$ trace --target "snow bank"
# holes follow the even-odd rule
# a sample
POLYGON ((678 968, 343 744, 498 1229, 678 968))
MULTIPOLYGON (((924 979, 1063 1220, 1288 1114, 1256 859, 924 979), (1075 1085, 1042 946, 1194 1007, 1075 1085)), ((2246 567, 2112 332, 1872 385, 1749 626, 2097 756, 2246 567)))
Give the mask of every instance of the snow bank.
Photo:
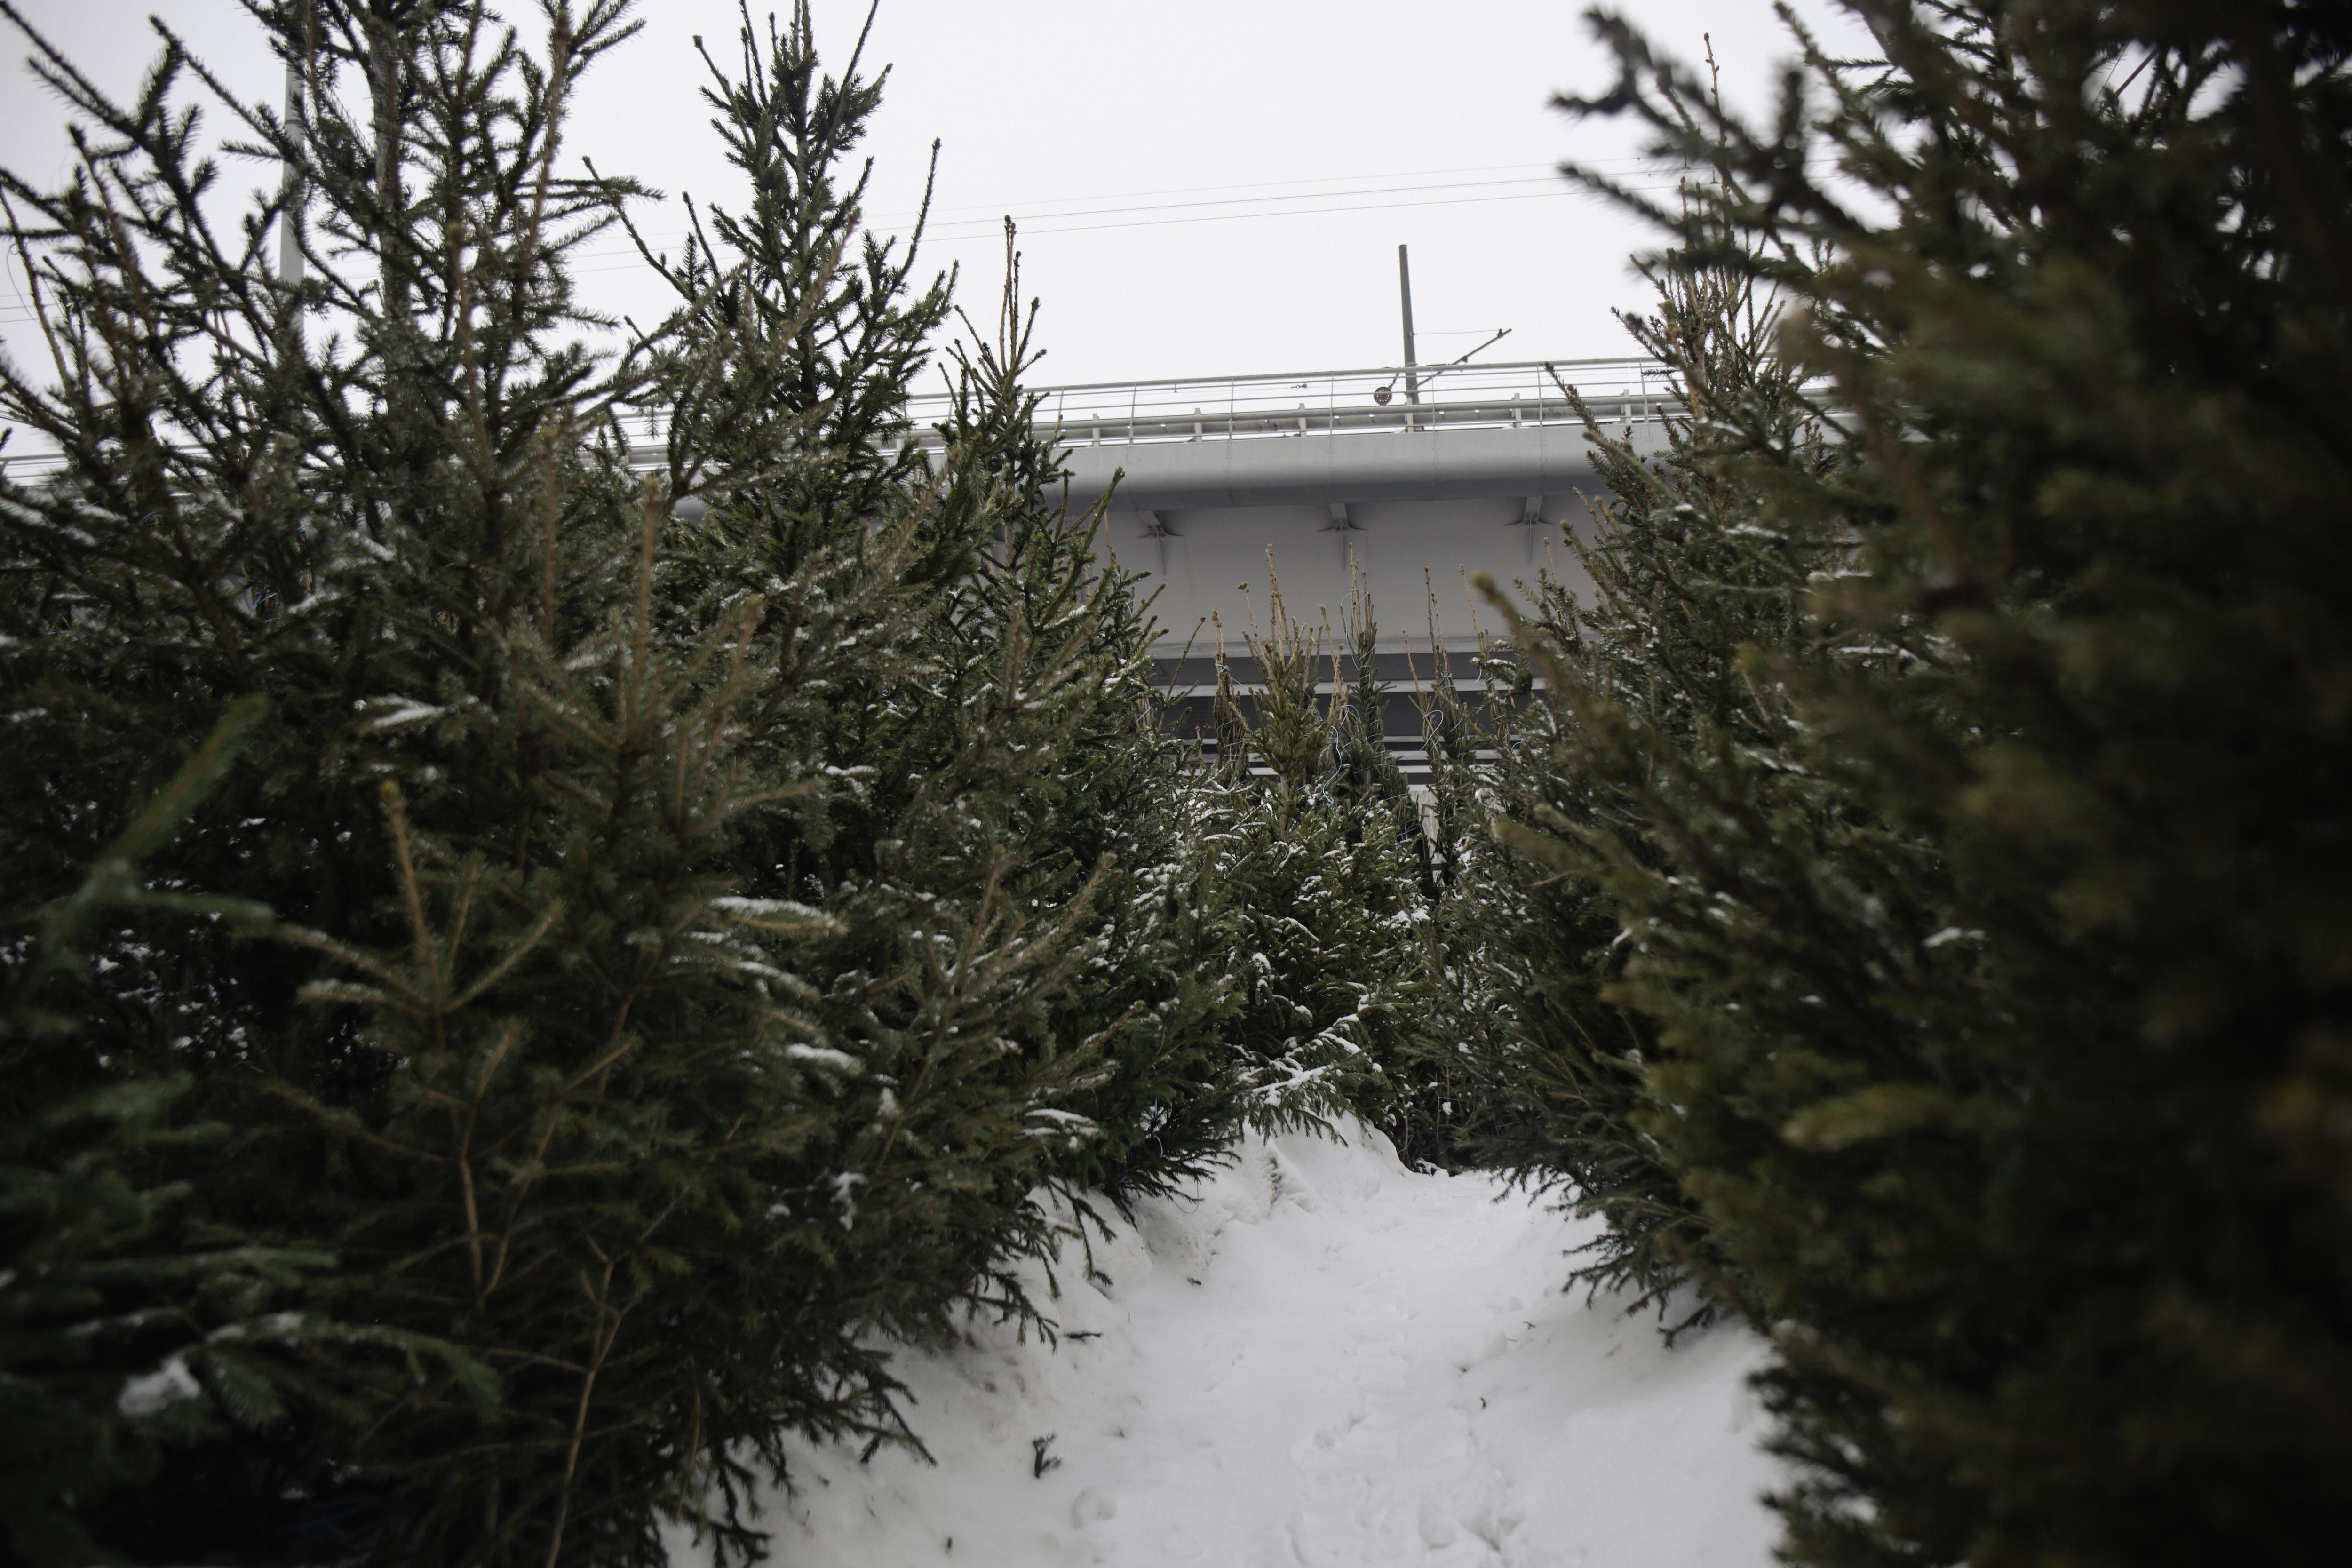
MULTIPOLYGON (((1385 1138, 1359 1128, 1346 1143, 1297 1136, 1246 1142, 1238 1165, 1202 1185, 1195 1201, 1154 1204, 1094 1254, 1102 1279, 1084 1281, 1075 1247, 1064 1257, 1056 1346, 984 1325, 950 1353, 904 1356, 898 1368, 919 1402, 909 1416, 938 1462, 890 1448, 861 1466, 855 1448, 798 1445, 792 1479, 762 1499, 777 1562, 790 1568, 897 1568, 911 1564, 1425 1564, 1454 1568, 1739 1568, 1768 1563, 1774 1523, 1756 1498, 1777 1476, 1754 1446, 1763 1421, 1743 1383, 1763 1349, 1745 1331, 1723 1327, 1664 1351, 1650 1323, 1562 1294, 1563 1252, 1591 1234, 1479 1177, 1427 1176, 1404 1170, 1385 1138)), ((681 1543, 672 1561, 689 1568, 708 1556, 681 1543)))

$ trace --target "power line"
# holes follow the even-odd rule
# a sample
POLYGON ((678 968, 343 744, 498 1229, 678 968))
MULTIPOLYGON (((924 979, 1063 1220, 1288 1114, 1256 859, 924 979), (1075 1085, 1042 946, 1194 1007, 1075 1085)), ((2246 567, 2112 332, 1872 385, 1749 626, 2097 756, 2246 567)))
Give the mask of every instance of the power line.
MULTIPOLYGON (((1473 196, 1265 209, 1244 212, 1193 213, 1177 216, 1128 219, 1097 224, 1057 224, 1049 216, 1032 226, 1016 224, 1023 237, 1238 220, 1340 215, 1373 211, 1588 196, 1592 194, 1563 184, 1546 190, 1473 196)), ((979 229, 964 234, 944 233, 938 226, 925 231, 926 243, 949 246, 994 239, 992 231, 979 229)), ((579 266, 572 270, 580 276, 626 270, 641 265, 632 252, 604 252, 627 258, 612 266, 579 266)), ((1678 187, 1671 184, 1641 184, 1623 187, 1637 194, 1671 192, 1678 187)), ((873 230, 882 237, 905 237, 906 231, 873 230)), ((1333 197, 1352 193, 1328 193, 1333 197)))
MULTIPOLYGON (((1245 219, 1288 217, 1392 209, 1548 198, 1581 194, 1561 184, 1550 189, 1475 196, 1363 203, 1346 205, 1303 205, 1238 212, 1195 212, 1163 217, 1130 217, 1120 221, 1089 224, 1059 223, 1058 218, 1092 216, 1087 213, 1052 215, 1024 224, 1016 216, 1015 223, 1023 237, 1151 226, 1160 226, 1245 219)), ((953 226, 940 225, 925 229, 927 243, 950 245, 995 238, 995 229, 973 226, 966 233, 942 232, 953 226)), ((616 266, 584 266, 572 268, 579 276, 625 269, 643 264, 632 251, 605 251, 602 254, 626 258, 616 266)), ((872 231, 884 237, 905 237, 909 231, 876 228, 872 231)), ((1353 193, 1314 193, 1313 199, 1328 199, 1353 193)), ((1168 211, 1163 206, 1115 209, 1134 212, 1168 211)), ((1223 204, 1174 204, 1179 206, 1218 205, 1223 204)))
MULTIPOLYGON (((1352 197, 1538 184, 1557 185, 1559 178, 1556 165, 1518 163, 1307 178, 1235 184, 1198 186, 933 207, 928 221, 927 237, 948 240, 962 237, 946 231, 971 227, 993 237, 1004 214, 1013 213, 1027 232, 1054 232, 1045 228, 1027 229, 1026 224, 1059 223, 1066 219, 1193 208, 1328 201, 1352 197), (1363 187, 1360 182, 1384 179, 1420 179, 1455 174, 1490 174, 1523 170, 1515 179, 1363 187), (1285 190, 1279 195, 1216 196, 1192 202, 1146 202, 1145 197, 1194 195, 1208 192, 1241 192, 1318 184, 1334 187, 1322 190, 1285 190), (1130 206, 1084 207, 1068 211, 1047 211, 1086 202, 1139 203, 1130 206)), ((877 234, 894 236, 910 232, 919 215, 905 212, 869 219, 866 226, 877 234)), ((1655 161, 1639 154, 1594 161, 1592 166, 1654 166, 1655 161)), ((656 241, 682 241, 690 231, 683 226, 655 231, 648 237, 656 241)), ((582 253, 583 260, 608 255, 635 255, 633 247, 612 247, 582 253)), ((1285 213, 1317 209, 1293 207, 1281 209, 1285 213)))
MULTIPOLYGON (((950 215, 973 212, 990 220, 1005 210, 1036 210, 1073 203, 1140 200, 1147 197, 1198 195, 1209 192, 1268 190, 1304 184, 1346 185, 1371 180, 1420 179, 1458 174, 1484 174, 1517 172, 1524 177, 1556 176, 1557 165, 1550 163, 1514 163, 1381 171, 1355 175, 1339 174, 1306 176, 1282 180, 1166 188, 1011 201, 995 201, 934 208, 934 216, 955 222, 950 215)), ((1632 154, 1593 161, 1593 166, 1639 164, 1653 162, 1643 155, 1632 154)), ((911 225, 916 215, 908 212, 878 221, 883 226, 902 227, 911 225)))
MULTIPOLYGON (((1108 207, 1038 215, 1019 228, 1024 237, 1242 220, 1309 216, 1591 195, 1549 174, 1454 184, 1423 184, 1296 192, 1288 195, 1108 207), (1537 184, 1547 188, 1473 195, 1433 196, 1423 193, 1537 184), (1412 199, 1324 205, 1364 195, 1402 195, 1412 199), (1063 221, 1100 216, 1116 221, 1080 224, 1063 221), (1250 210, 1197 211, 1246 205, 1250 210), (1160 217, 1124 215, 1169 214, 1160 217)), ((636 270, 645 265, 633 247, 600 247, 579 253, 572 275, 583 277, 636 270)), ((938 221, 925 230, 927 241, 945 247, 993 238, 999 216, 986 219, 938 221), (971 229, 968 233, 947 232, 959 227, 971 229)), ((0 325, 20 324, 33 319, 29 309, 0 305, 0 325)), ((884 237, 904 238, 912 227, 910 218, 904 226, 874 226, 871 231, 884 237)), ((1631 184, 1624 188, 1638 194, 1671 192, 1678 184, 1631 184)), ((1264 184, 1299 184, 1297 181, 1234 187, 1192 187, 1197 190, 1264 188, 1264 184)), ((682 228, 653 238, 684 237, 682 228)))
MULTIPOLYGON (((1096 208, 1057 213, 1037 212, 1036 221, 1046 222, 1070 218, 1105 216, 1150 212, 1171 212, 1193 208, 1246 206, 1289 201, 1304 201, 1361 195, 1381 195, 1475 189, 1535 184, 1558 184, 1556 173, 1539 176, 1527 176, 1513 179, 1300 193, 1279 195, 1213 198, 1197 201, 1096 208)), ((942 220, 942 227, 986 222, 993 219, 942 220)))

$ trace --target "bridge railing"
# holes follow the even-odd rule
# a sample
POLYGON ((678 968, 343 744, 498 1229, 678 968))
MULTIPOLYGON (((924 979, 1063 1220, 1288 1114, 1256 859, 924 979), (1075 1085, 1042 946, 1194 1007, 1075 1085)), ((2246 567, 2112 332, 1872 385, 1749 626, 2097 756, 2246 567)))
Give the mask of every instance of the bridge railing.
MULTIPOLYGON (((1083 384, 1042 389, 1040 417, 1057 427, 1066 445, 1256 438, 1475 426, 1509 426, 1573 423, 1577 417, 1562 387, 1573 388, 1595 412, 1612 419, 1649 420, 1674 405, 1668 371, 1653 359, 1622 358, 1478 363, 1450 366, 1380 366, 1339 371, 1083 384)), ((639 463, 658 463, 667 447, 667 410, 632 407, 620 415, 621 428, 639 463)), ((62 465, 55 452, 24 452, 12 443, 0 465, 21 481, 62 465)), ((918 432, 926 433, 950 411, 947 394, 931 392, 910 399, 908 412, 918 432)))
MULTIPOLYGON (((1394 365, 1338 371, 1080 384, 1040 389, 1039 416, 1070 446, 1211 439, 1240 439, 1459 426, 1573 424, 1577 418, 1564 388, 1573 388, 1599 416, 1645 421, 1675 405, 1667 368, 1653 359, 1621 357, 1408 367, 1394 365)), ((667 433, 665 410, 632 410, 622 422, 634 449, 649 460, 663 448, 667 433)), ((941 391, 910 398, 909 416, 921 439, 950 413, 950 396, 941 391)))
MULTIPOLYGON (((1648 417, 1670 400, 1669 373, 1657 362, 1637 357, 1416 366, 1390 365, 1342 371, 1087 384, 1043 389, 1039 416, 1059 427, 1064 442, 1074 445, 1219 438, 1249 438, 1469 425, 1503 426, 1573 422, 1576 416, 1563 387, 1573 388, 1593 408, 1611 416, 1648 417)), ((943 416, 948 404, 943 394, 915 398, 911 411, 919 427, 943 416)))

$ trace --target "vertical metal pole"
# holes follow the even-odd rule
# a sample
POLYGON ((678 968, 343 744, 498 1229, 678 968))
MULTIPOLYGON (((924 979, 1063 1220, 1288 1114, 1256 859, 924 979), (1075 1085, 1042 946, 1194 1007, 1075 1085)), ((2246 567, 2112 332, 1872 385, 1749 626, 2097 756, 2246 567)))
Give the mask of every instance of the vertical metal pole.
POLYGON ((1414 367, 1417 363, 1407 246, 1401 243, 1398 247, 1406 391, 1408 403, 1418 404, 1418 381, 1414 367))
MULTIPOLYGON (((299 240, 297 212, 299 200, 299 183, 297 166, 289 160, 285 170, 281 190, 284 202, 279 220, 278 250, 278 281, 289 286, 300 283, 303 274, 303 260, 299 240)), ((303 96, 302 74, 298 65, 288 63, 285 86, 285 121, 289 136, 299 134, 295 129, 301 110, 303 96)))

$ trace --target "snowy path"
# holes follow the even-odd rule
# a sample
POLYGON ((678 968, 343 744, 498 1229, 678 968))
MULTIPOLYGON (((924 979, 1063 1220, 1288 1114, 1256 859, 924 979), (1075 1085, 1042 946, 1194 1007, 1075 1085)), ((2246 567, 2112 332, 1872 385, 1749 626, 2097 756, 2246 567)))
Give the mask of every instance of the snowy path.
POLYGON ((794 1491, 765 1500, 776 1562, 789 1568, 1200 1563, 1214 1568, 1374 1563, 1474 1568, 1738 1568, 1768 1563, 1773 1522, 1756 1499, 1775 1470, 1752 1447, 1763 1423, 1742 1383, 1761 1348, 1740 1330, 1719 1329, 1664 1352, 1651 1325, 1561 1294, 1562 1250, 1588 1233, 1515 1197, 1496 1204, 1491 1180, 1409 1173, 1376 1133, 1348 1146, 1306 1137, 1249 1142, 1241 1164, 1205 1185, 1198 1203, 1156 1205, 1095 1257, 1107 1286, 1064 1278, 1055 1348, 986 1328, 951 1354, 909 1358, 900 1369, 920 1402, 910 1417, 939 1465, 893 1449, 861 1466, 854 1450, 797 1448, 794 1491))

